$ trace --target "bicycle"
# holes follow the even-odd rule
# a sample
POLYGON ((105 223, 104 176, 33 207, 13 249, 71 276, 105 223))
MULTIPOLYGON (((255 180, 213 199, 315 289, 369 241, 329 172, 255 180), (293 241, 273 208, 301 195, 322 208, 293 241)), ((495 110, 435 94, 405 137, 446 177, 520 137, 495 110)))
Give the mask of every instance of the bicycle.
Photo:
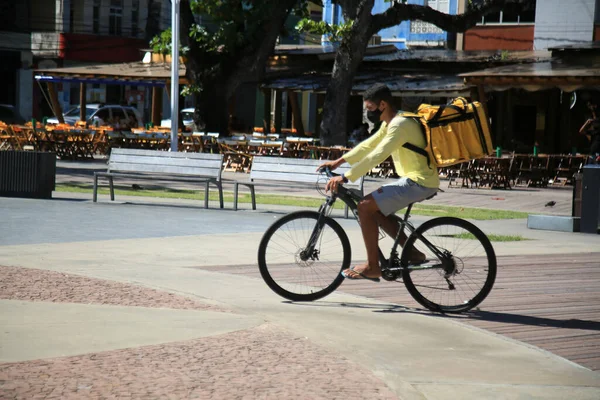
MULTIPOLYGON (((473 224, 463 219, 452 217, 439 217, 426 221, 417 228, 408 220, 413 204, 409 204, 403 217, 393 215, 400 225, 399 232, 395 238, 388 259, 378 247, 382 278, 388 281, 396 281, 401 278, 407 290, 418 303, 434 312, 457 313, 466 311, 480 304, 490 292, 495 281, 497 265, 493 246, 485 234, 473 224), (426 255, 426 260, 413 265, 409 260, 413 247, 426 255), (401 234, 406 229, 410 232, 400 255, 398 250, 401 234)), ((334 203, 339 199, 349 206, 360 224, 357 206, 364 196, 357 190, 338 186, 338 192, 328 195, 318 211, 298 211, 285 215, 270 226, 263 236, 259 246, 258 259, 260 273, 267 285, 277 294, 291 301, 314 301, 329 295, 340 286, 344 279, 340 272, 350 267, 351 257, 351 246, 347 235, 342 227, 330 216, 334 203)), ((323 171, 328 178, 338 175, 327 168, 323 171)))

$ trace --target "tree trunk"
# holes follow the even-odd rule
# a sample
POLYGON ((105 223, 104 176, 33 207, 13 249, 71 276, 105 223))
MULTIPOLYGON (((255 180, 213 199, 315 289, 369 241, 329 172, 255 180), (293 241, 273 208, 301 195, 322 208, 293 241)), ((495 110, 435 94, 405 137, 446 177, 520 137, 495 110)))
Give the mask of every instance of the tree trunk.
POLYGON ((200 120, 206 132, 214 132, 219 133, 223 136, 229 134, 228 127, 229 117, 228 113, 229 105, 228 98, 226 95, 226 90, 223 85, 212 82, 203 83, 203 89, 202 93, 196 96, 196 102, 195 123, 200 120))
POLYGON ((194 118, 196 123, 203 122, 207 131, 216 132, 223 134, 228 133, 228 101, 244 81, 260 81, 264 73, 266 63, 275 46, 277 38, 286 19, 297 0, 281 0, 274 5, 269 19, 264 25, 262 30, 263 34, 255 41, 243 48, 237 49, 238 53, 223 57, 207 57, 206 53, 202 53, 195 42, 189 36, 190 29, 195 22, 190 6, 190 0, 181 0, 181 41, 183 45, 189 47, 189 51, 186 63, 186 73, 189 81, 197 84, 203 89, 196 97, 196 110, 194 118))
POLYGON ((344 39, 336 53, 332 76, 326 94, 322 121, 320 127, 321 144, 326 146, 335 145, 345 145, 347 137, 347 125, 348 105, 354 78, 365 53, 369 41, 373 33, 370 28, 372 16, 371 11, 375 0, 366 0, 361 2, 360 6, 354 14, 355 18, 350 36, 352 40, 344 39))

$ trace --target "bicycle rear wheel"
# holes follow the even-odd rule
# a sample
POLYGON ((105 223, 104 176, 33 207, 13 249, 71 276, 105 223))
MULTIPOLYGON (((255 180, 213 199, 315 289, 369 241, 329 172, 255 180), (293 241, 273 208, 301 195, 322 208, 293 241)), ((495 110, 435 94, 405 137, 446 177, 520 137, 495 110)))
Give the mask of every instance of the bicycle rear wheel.
POLYGON ((324 224, 321 229, 316 231, 317 235, 315 247, 311 254, 307 254, 306 249, 310 239, 314 233, 320 213, 310 211, 301 211, 288 214, 274 223, 264 234, 259 247, 258 258, 259 270, 264 280, 273 291, 284 298, 294 301, 313 301, 326 296, 334 291, 342 282, 344 278, 340 273, 344 269, 348 268, 351 260, 351 250, 348 238, 342 227, 335 221, 328 217, 323 217, 324 224))
POLYGON ((433 311, 449 313, 456 313, 466 311, 480 304, 490 292, 495 280, 497 267, 494 249, 488 238, 479 228, 467 221, 451 217, 442 217, 425 222, 410 236, 405 245, 402 254, 403 265, 410 265, 410 258, 413 248, 426 255, 428 262, 421 266, 443 266, 443 268, 419 269, 412 270, 408 268, 403 270, 403 280, 408 291, 418 303, 433 311), (439 257, 430 247, 436 248, 443 255, 439 257))

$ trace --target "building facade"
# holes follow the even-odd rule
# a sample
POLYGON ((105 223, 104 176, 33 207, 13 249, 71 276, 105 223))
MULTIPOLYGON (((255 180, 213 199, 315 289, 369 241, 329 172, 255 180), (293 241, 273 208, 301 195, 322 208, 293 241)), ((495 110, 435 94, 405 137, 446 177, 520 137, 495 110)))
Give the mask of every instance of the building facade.
MULTIPOLYGON (((544 152, 586 152, 590 145, 579 132, 579 128, 590 115, 586 105, 587 101, 600 101, 600 94, 595 87, 580 87, 572 91, 562 90, 558 87, 534 90, 530 87, 515 85, 511 87, 487 87, 490 114, 497 141, 503 148, 519 152, 530 151, 535 145, 544 152)), ((600 40, 600 0, 539 0, 528 8, 508 7, 498 13, 486 16, 477 26, 467 31, 459 45, 465 50, 490 50, 497 51, 528 50, 542 53, 559 47, 582 47, 580 51, 575 50, 560 61, 579 67, 591 66, 591 62, 578 57, 580 53, 593 51, 588 48, 591 42, 600 40)))
MULTIPOLYGON (((116 63, 142 60, 142 49, 148 48, 149 16, 154 22, 151 28, 158 33, 170 26, 170 0, 61 0, 24 0, 17 2, 8 2, 0 14, 0 55, 9 61, 0 66, 0 84, 10 89, 0 94, 0 103, 16 105, 24 119, 48 117, 53 114, 45 98, 44 89, 36 84, 33 75, 33 69, 55 68, 95 63, 116 63)), ((143 88, 97 84, 87 88, 86 101, 123 103, 132 100, 125 95, 136 94, 136 103, 141 111, 147 106, 143 88)), ((79 103, 79 85, 58 84, 60 103, 64 111, 79 103)))
MULTIPOLYGON (((556 46, 576 45, 593 41, 600 40, 600 0, 546 0, 542 1, 534 1, 534 6, 523 9, 513 5, 506 8, 502 11, 482 18, 482 22, 467 32, 457 47, 466 50, 545 50, 556 46)), ((465 11, 466 1, 462 0, 459 5, 459 12, 465 11)))
MULTIPOLYGON (((431 24, 425 23, 421 21, 406 21, 396 26, 382 30, 377 35, 377 43, 384 44, 394 44, 398 49, 421 48, 443 48, 454 47, 455 40, 454 35, 443 31, 439 28, 431 24)), ((432 8, 451 15, 457 14, 459 0, 409 0, 408 3, 428 6, 432 8)), ((332 3, 331 0, 325 0, 323 3, 323 20, 330 24, 337 24, 343 21, 341 6, 332 3)), ((372 13, 377 14, 384 12, 392 6, 392 3, 384 0, 376 0, 372 13)))

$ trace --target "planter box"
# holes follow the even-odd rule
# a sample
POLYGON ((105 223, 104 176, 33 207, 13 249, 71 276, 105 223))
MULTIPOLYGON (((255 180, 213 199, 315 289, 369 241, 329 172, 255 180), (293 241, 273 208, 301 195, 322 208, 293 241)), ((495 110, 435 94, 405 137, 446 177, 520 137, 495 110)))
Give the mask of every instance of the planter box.
POLYGON ((12 151, 0 151, 0 196, 5 197, 40 198, 48 199, 52 198, 52 192, 55 188, 56 170, 56 154, 44 152, 12 151))
POLYGON ((530 229, 547 230, 567 232, 579 232, 580 228, 580 218, 578 217, 543 215, 528 215, 527 227, 530 229))

